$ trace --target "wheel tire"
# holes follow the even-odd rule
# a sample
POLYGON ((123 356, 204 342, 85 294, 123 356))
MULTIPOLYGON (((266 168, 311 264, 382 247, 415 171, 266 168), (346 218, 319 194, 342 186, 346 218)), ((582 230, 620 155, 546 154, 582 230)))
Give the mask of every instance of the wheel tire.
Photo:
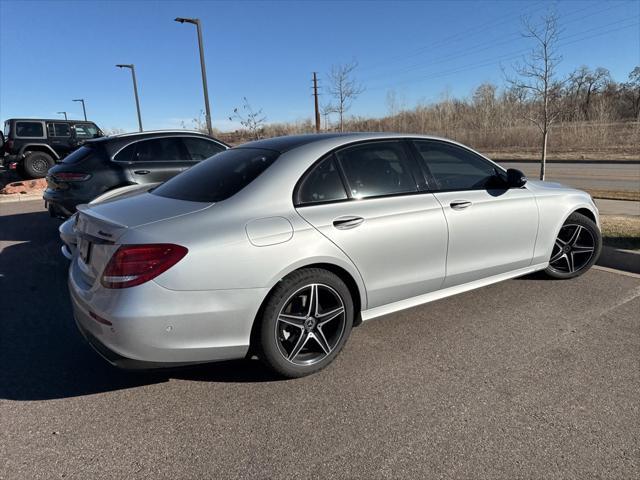
POLYGON ((52 157, 47 153, 35 151, 37 152, 27 152, 25 159, 23 161, 23 167, 25 175, 29 178, 41 178, 45 177, 48 171, 55 163, 52 157))
POLYGON ((554 245, 549 265, 543 272, 552 279, 568 279, 577 277, 583 274, 593 266, 597 260, 601 252, 602 246, 602 238, 601 233, 596 224, 586 216, 579 213, 573 213, 568 217, 560 231, 554 245), (567 252, 562 251, 560 245, 565 243, 568 232, 571 236, 568 243, 572 240, 577 230, 578 232, 577 236, 567 252), (588 247, 587 242, 592 239, 593 247, 591 257, 585 262, 588 252, 573 251, 572 247, 580 249, 584 249, 588 247), (577 259, 579 264, 576 269, 576 258, 574 258, 574 253, 578 254, 581 258, 577 259), (552 261, 556 255, 560 255, 559 259, 552 261), (573 259, 571 264, 568 259, 570 255, 573 259), (577 246, 578 242, 584 246, 577 246), (562 267, 566 263, 567 269, 562 267), (574 266, 573 270, 570 265, 574 266), (587 235, 584 230, 589 234, 587 235))
MULTIPOLYGON (((353 324, 354 312, 353 302, 349 289, 339 277, 331 272, 318 268, 309 268, 296 271, 286 277, 277 285, 268 298, 259 321, 259 330, 255 338, 259 344, 256 349, 259 357, 271 370, 284 377, 296 378, 308 375, 321 370, 334 360, 348 339, 353 324), (302 332, 298 335, 309 335, 308 340, 302 344, 306 346, 300 350, 300 355, 310 355, 307 351, 314 346, 321 347, 320 341, 314 339, 313 333, 317 334, 323 323, 321 315, 311 320, 314 325, 310 335, 306 329, 310 326, 291 327, 279 320, 282 310, 296 300, 312 292, 312 285, 316 285, 316 291, 321 292, 316 298, 323 296, 325 302, 335 294, 339 297, 344 309, 342 317, 338 316, 333 320, 325 322, 328 328, 335 328, 333 341, 329 342, 325 334, 321 332, 323 338, 330 349, 328 354, 323 351, 317 354, 324 357, 313 360, 308 360, 309 364, 297 364, 295 355, 291 361, 284 357, 287 349, 283 348, 289 337, 283 337, 287 333, 283 329, 293 329, 292 344, 296 343, 296 332, 302 332), (342 325, 341 331, 338 325, 342 325)), ((303 303, 302 308, 314 308, 303 303)), ((334 310, 340 310, 337 302, 334 310)), ((332 314, 326 314, 328 319, 332 314)), ((307 316, 307 323, 311 319, 307 316)))

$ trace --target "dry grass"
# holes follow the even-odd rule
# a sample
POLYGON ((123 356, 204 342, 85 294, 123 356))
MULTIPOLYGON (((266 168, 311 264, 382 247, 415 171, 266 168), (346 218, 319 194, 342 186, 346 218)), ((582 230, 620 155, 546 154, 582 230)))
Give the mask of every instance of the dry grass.
POLYGON ((636 201, 640 201, 640 191, 616 191, 608 190, 588 189, 586 190, 593 198, 615 200, 636 201))
POLYGON ((608 246, 625 249, 640 250, 640 217, 634 216, 601 216, 601 222, 604 244, 608 246))

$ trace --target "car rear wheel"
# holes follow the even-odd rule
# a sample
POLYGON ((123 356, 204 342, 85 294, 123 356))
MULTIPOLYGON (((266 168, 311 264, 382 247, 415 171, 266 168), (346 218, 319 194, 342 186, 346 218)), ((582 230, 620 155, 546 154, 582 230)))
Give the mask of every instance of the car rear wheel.
POLYGON ((353 302, 348 288, 338 276, 324 269, 310 268, 297 271, 283 279, 271 294, 263 311, 260 327, 260 358, 273 370, 284 377, 293 378, 305 376, 320 370, 333 361, 346 342, 353 324, 353 302))
POLYGON ((583 274, 598 260, 602 246, 601 234, 596 224, 590 218, 578 213, 573 213, 567 219, 561 229, 555 241, 548 267, 544 272, 549 276, 556 279, 564 279, 573 278, 583 274))
POLYGON ((55 163, 51 156, 43 152, 27 152, 25 159, 23 161, 23 167, 25 175, 30 178, 40 178, 45 177, 48 171, 55 163))

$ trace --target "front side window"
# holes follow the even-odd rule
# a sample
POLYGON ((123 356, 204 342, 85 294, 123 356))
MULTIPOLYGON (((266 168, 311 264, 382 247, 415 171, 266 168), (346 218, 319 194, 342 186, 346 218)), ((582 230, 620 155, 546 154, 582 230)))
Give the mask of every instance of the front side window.
POLYGON ((435 181, 437 190, 466 190, 483 189, 491 187, 493 183, 499 181, 497 168, 474 153, 455 145, 436 141, 413 141, 420 156, 425 162, 435 181))
POLYGON ((44 133, 43 124, 40 122, 16 122, 16 136, 19 137, 44 138, 44 133))
POLYGON ((157 187, 151 193, 164 197, 197 202, 219 202, 232 196, 247 186, 271 165, 279 156, 279 152, 263 149, 239 148, 224 151, 207 160, 201 162, 157 187))
POLYGON ((180 138, 174 137, 165 137, 142 141, 136 144, 136 152, 133 161, 139 162, 162 161, 176 161, 185 160, 186 155, 183 151, 183 146, 180 138))
POLYGON ((192 160, 197 161, 204 160, 226 149, 223 146, 215 142, 201 138, 191 137, 184 137, 183 141, 192 160))
POLYGON ((296 204, 309 204, 323 202, 343 200, 348 198, 333 156, 322 161, 306 174, 299 186, 296 200, 296 204))
POLYGON ((79 138, 89 139, 98 137, 98 130, 96 126, 92 124, 77 124, 73 127, 75 128, 76 137, 79 138))
POLYGON ((411 171, 411 167, 402 144, 396 141, 385 141, 358 145, 346 148, 336 153, 338 159, 344 171, 352 198, 359 198, 415 192, 417 191, 416 182, 411 171))

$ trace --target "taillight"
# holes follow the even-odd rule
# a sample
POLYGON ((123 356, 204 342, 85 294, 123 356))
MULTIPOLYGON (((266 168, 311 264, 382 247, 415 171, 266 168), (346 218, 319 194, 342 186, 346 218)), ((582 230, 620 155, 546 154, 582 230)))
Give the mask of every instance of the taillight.
POLYGON ((85 181, 91 178, 91 174, 78 172, 56 172, 51 175, 57 181, 71 182, 80 181, 85 181))
POLYGON ((156 277, 170 268, 183 258, 189 250, 185 247, 173 244, 143 244, 141 245, 123 245, 117 250, 108 263, 101 278, 101 284, 107 288, 126 288, 142 284, 156 277))

